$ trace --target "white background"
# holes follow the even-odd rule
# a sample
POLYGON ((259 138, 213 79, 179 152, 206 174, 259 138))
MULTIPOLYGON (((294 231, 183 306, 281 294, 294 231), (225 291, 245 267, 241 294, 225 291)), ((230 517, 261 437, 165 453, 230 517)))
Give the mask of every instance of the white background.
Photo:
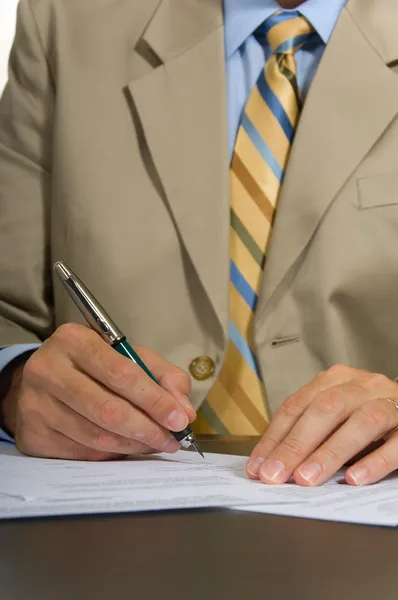
POLYGON ((0 0, 0 96, 2 92, 7 79, 7 66, 10 50, 15 32, 16 8, 17 8, 18 0, 0 0))

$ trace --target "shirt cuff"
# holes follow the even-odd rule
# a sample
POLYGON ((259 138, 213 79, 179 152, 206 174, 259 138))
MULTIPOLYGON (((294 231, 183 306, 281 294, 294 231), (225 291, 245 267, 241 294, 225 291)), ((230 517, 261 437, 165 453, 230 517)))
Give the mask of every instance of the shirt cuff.
MULTIPOLYGON (((0 372, 14 359, 25 352, 39 348, 41 344, 20 344, 8 347, 7 347, 0 350, 0 372)), ((14 443, 14 439, 12 438, 5 432, 0 428, 0 441, 5 441, 9 442, 14 443)))
POLYGON ((0 428, 0 442, 6 442, 15 443, 15 440, 12 438, 4 431, 0 428))

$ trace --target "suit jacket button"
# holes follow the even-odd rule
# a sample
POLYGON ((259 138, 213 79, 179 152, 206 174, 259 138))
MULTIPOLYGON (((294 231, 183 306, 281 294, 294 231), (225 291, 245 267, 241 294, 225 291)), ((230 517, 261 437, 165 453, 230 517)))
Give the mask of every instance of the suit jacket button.
POLYGON ((203 381, 209 379, 214 374, 215 370, 215 362, 209 357, 205 356, 201 356, 194 359, 189 366, 189 370, 193 378, 199 381, 203 381))

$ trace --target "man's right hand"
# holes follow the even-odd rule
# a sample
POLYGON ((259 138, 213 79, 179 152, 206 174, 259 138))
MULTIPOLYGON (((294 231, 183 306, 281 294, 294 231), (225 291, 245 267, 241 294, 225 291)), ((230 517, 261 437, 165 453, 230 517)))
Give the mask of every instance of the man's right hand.
POLYGON ((157 451, 176 452, 180 446, 169 431, 183 431, 197 416, 189 401, 191 386, 189 375, 166 361, 150 349, 138 348, 138 353, 161 385, 156 384, 134 363, 121 355, 103 341, 96 333, 84 326, 69 323, 60 327, 29 359, 24 366, 16 369, 11 387, 4 401, 4 416, 7 429, 15 436, 18 450, 31 456, 81 460, 105 460, 131 454, 151 453, 157 451))

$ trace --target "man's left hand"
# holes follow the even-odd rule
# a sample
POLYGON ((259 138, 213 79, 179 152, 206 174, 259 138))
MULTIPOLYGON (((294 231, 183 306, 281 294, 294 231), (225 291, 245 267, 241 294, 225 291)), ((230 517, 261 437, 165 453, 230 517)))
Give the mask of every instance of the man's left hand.
POLYGON ((267 431, 253 452, 247 468, 250 479, 259 479, 268 484, 284 484, 293 476, 296 483, 302 486, 315 486, 323 484, 349 461, 378 441, 384 442, 374 451, 369 453, 346 471, 345 478, 349 485, 367 485, 379 481, 398 468, 398 408, 391 400, 398 402, 398 384, 385 376, 338 365, 315 377, 315 379, 287 399, 276 413, 267 431))

